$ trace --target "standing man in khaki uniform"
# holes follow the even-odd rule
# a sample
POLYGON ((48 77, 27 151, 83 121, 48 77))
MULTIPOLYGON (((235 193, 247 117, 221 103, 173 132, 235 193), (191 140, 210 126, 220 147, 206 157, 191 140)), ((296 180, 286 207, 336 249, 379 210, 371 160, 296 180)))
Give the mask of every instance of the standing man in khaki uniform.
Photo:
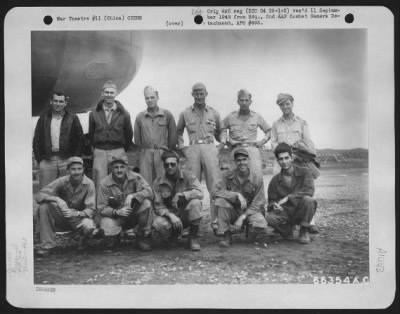
POLYGON ((189 227, 189 238, 188 247, 193 251, 199 251, 201 247, 198 241, 198 234, 200 222, 202 217, 201 213, 203 193, 200 183, 194 174, 186 170, 180 169, 179 162, 179 156, 172 152, 166 151, 161 156, 165 170, 165 174, 154 181, 153 190, 155 195, 154 208, 156 215, 153 224, 153 228, 158 237, 166 241, 174 242, 185 227, 189 227))
POLYGON ((189 146, 186 151, 187 166, 189 171, 195 174, 200 182, 202 173, 204 173, 208 191, 210 194, 210 203, 211 222, 215 219, 214 207, 211 200, 214 192, 216 184, 220 178, 220 173, 218 155, 217 149, 214 142, 214 138, 221 143, 225 143, 226 139, 223 130, 223 123, 218 112, 214 109, 206 104, 207 91, 206 86, 202 83, 195 83, 192 88, 192 95, 194 99, 194 104, 183 111, 180 115, 177 125, 177 129, 179 144, 179 148, 183 148, 183 134, 185 127, 189 136, 189 146))
POLYGON ((110 172, 108 166, 112 158, 126 156, 126 152, 132 143, 133 132, 130 115, 119 101, 115 100, 117 93, 117 87, 113 81, 108 81, 103 85, 102 95, 103 99, 98 104, 95 110, 89 113, 89 137, 91 144, 94 149, 93 156, 93 180, 98 190, 101 180, 110 172))
POLYGON ((253 172, 261 173, 262 169, 262 163, 259 149, 270 140, 270 130, 271 128, 261 115, 249 109, 252 102, 252 94, 246 90, 242 89, 238 91, 237 102, 240 107, 240 109, 231 113, 223 120, 224 126, 229 132, 229 147, 233 148, 233 155, 235 150, 240 147, 245 148, 249 154, 249 166, 253 172), (257 141, 257 128, 260 128, 265 134, 263 138, 259 141, 257 141))
POLYGON ((158 102, 159 98, 158 91, 151 86, 147 86, 144 90, 144 95, 147 106, 148 109, 138 114, 135 121, 134 128, 134 143, 140 147, 140 156, 139 163, 140 173, 149 184, 152 184, 155 178, 163 175, 164 169, 161 160, 162 153, 167 149, 176 150, 177 140, 176 125, 175 120, 170 111, 158 107, 158 102))

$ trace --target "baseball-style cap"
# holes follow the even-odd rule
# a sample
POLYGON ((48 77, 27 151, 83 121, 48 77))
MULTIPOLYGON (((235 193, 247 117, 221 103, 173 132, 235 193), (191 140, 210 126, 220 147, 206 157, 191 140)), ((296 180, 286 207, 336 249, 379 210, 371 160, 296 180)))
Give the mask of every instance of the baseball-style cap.
POLYGON ((68 168, 74 163, 78 163, 82 165, 84 165, 84 163, 82 159, 82 158, 75 156, 71 157, 67 160, 67 168, 68 168))
POLYGON ((192 88, 192 91, 199 90, 206 90, 206 86, 202 83, 200 82, 198 82, 194 84, 192 88))
POLYGON ((103 86, 103 90, 107 88, 113 88, 117 90, 117 86, 116 85, 112 80, 109 80, 105 82, 103 86))
POLYGON ((292 101, 292 103, 294 99, 292 95, 285 93, 280 93, 277 98, 276 103, 278 105, 279 105, 287 101, 288 100, 292 101))
POLYGON ((128 165, 128 161, 127 156, 123 155, 119 156, 113 156, 110 162, 110 166, 111 166, 115 163, 119 163, 118 162, 123 164, 128 165))
POLYGON ((167 151, 167 150, 163 152, 161 156, 161 160, 164 162, 167 158, 176 158, 178 162, 179 160, 179 155, 176 153, 172 151, 167 151))
POLYGON ((238 155, 242 155, 248 157, 249 157, 248 151, 244 148, 238 148, 234 153, 234 159, 235 157, 235 160, 238 155))

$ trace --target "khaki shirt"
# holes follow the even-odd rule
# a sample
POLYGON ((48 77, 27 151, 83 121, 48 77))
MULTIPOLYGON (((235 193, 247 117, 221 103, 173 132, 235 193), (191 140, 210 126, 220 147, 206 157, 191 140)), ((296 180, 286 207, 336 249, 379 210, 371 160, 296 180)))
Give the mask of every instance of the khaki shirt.
MULTIPOLYGON (((215 197, 222 198, 226 200, 233 205, 238 201, 238 195, 239 193, 246 199, 247 203, 247 209, 243 212, 247 215, 251 215, 260 212, 264 211, 264 206, 266 202, 265 196, 264 185, 262 175, 255 173, 250 172, 248 177, 241 182, 238 177, 238 172, 236 168, 232 171, 228 171, 224 176, 221 182, 218 183, 216 189, 215 197)), ((216 206, 218 203, 216 200, 216 206)))
POLYGON ((286 120, 282 117, 273 123, 271 134, 271 142, 272 150, 274 150, 278 144, 284 142, 295 147, 298 146, 305 148, 309 153, 316 154, 315 147, 310 137, 308 125, 305 120, 304 120, 299 117, 294 115, 292 119, 286 120))
POLYGON ((166 185, 170 187, 171 193, 171 198, 178 193, 183 193, 187 202, 194 199, 203 199, 203 194, 200 182, 194 174, 188 171, 180 170, 179 172, 179 176, 176 182, 170 181, 165 175, 161 177, 156 178, 153 184, 154 196, 155 194, 154 209, 157 215, 163 216, 169 212, 166 204, 164 199, 161 195, 161 185, 166 185))
POLYGON ((140 113, 138 115, 136 118, 134 128, 134 136, 135 144, 143 148, 152 148, 155 144, 164 146, 170 149, 176 149, 177 140, 176 125, 175 120, 172 114, 167 110, 159 108, 158 112, 153 117, 149 114, 147 110, 140 113))
POLYGON ((186 109, 180 114, 179 119, 177 125, 177 131, 178 135, 179 147, 183 147, 183 136, 184 128, 186 127, 189 136, 189 140, 192 141, 204 140, 207 139, 211 141, 214 137, 218 141, 225 139, 224 131, 223 123, 218 112, 214 109, 206 105, 203 110, 199 110, 193 105, 186 109))
POLYGON ((224 126, 229 132, 230 143, 234 145, 238 143, 255 143, 257 140, 257 128, 259 127, 266 135, 271 128, 261 115, 251 110, 248 116, 239 115, 239 111, 235 111, 231 113, 223 120, 224 126))
POLYGON ((151 188, 149 184, 144 180, 142 176, 129 170, 127 177, 122 186, 115 182, 113 178, 111 173, 102 180, 100 184, 100 188, 98 194, 97 203, 97 207, 100 214, 104 216, 112 216, 113 210, 122 208, 124 205, 126 197, 131 194, 135 194, 135 198, 141 203, 146 199, 153 199, 153 193, 151 188), (110 196, 114 198, 113 204, 109 204, 109 200, 110 196))
POLYGON ((47 196, 55 196, 59 197, 64 200, 67 204, 69 208, 85 212, 88 217, 93 217, 96 210, 95 201, 96 195, 95 190, 95 186, 92 180, 84 175, 81 184, 74 188, 70 181, 70 176, 68 175, 59 178, 52 182, 46 186, 37 194, 36 199, 37 203, 42 203, 47 196))

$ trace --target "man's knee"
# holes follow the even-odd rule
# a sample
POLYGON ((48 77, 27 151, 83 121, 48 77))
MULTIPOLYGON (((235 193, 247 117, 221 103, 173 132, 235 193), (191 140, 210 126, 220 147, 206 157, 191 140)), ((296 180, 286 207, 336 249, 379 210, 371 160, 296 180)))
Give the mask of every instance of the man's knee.
POLYGON ((171 237, 172 233, 172 225, 168 219, 164 217, 158 216, 156 216, 153 221, 152 226, 152 235, 154 239, 159 240, 167 240, 171 237))
POLYGON ((202 217, 201 213, 202 203, 200 200, 196 199, 192 200, 191 200, 186 207, 187 214, 188 220, 190 223, 194 221, 198 220, 202 217))
POLYGON ((80 223, 81 228, 84 233, 89 233, 93 231, 94 228, 95 230, 95 224, 93 220, 94 219, 88 218, 83 218, 80 223))
POLYGON ((222 198, 217 197, 216 199, 215 197, 215 201, 214 203, 216 207, 226 208, 233 209, 233 207, 231 203, 226 200, 222 198))
POLYGON ((317 207, 317 203, 315 199, 309 196, 305 196, 303 199, 303 202, 304 206, 305 206, 310 209, 315 211, 317 207))
POLYGON ((250 228, 253 228, 258 230, 261 229, 265 229, 267 226, 267 222, 263 215, 261 213, 257 213, 250 216, 249 215, 248 221, 250 228))
POLYGON ((50 214, 53 210, 55 210, 56 205, 51 204, 51 203, 46 202, 39 204, 38 213, 39 220, 41 218, 39 217, 50 214))
POLYGON ((144 199, 144 200, 140 205, 138 209, 138 213, 145 212, 143 211, 148 211, 151 207, 152 206, 150 200, 146 199, 144 199))
POLYGON ((119 221, 110 217, 102 217, 100 221, 100 228, 104 230, 104 234, 107 236, 113 236, 118 235, 121 231, 122 229, 119 221))

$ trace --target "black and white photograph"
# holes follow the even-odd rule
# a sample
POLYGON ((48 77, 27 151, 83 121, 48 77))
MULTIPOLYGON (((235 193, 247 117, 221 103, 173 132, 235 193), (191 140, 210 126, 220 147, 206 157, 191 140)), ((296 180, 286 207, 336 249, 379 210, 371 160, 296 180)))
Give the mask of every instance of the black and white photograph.
MULTIPOLYGON (((76 288, 103 292, 100 296, 107 296, 107 288, 165 295, 181 290, 201 296, 187 301, 158 301, 151 304, 137 298, 123 303, 130 307, 206 307, 295 308, 319 306, 334 307, 327 291, 321 300, 303 301, 302 292, 343 287, 336 295, 342 301, 354 289, 365 298, 368 288, 381 273, 391 278, 394 235, 394 184, 394 164, 393 129, 383 123, 393 109, 393 95, 386 95, 387 103, 370 103, 393 88, 393 78, 385 74, 393 60, 382 59, 382 66, 376 64, 370 43, 378 39, 376 30, 371 31, 365 18, 369 13, 359 10, 363 25, 345 25, 344 10, 329 10, 343 16, 343 25, 336 25, 335 21, 315 22, 274 21, 261 27, 219 27, 209 21, 239 20, 253 11, 264 21, 272 16, 266 9, 202 8, 187 10, 188 19, 205 18, 205 24, 185 26, 179 14, 163 27, 132 27, 125 23, 118 24, 119 17, 140 20, 139 13, 114 10, 112 21, 107 24, 107 15, 72 10, 62 18, 57 10, 51 15, 54 28, 30 26, 24 29, 25 65, 29 77, 21 84, 6 84, 6 96, 15 93, 17 106, 6 113, 10 122, 6 124, 6 175, 11 192, 22 188, 27 192, 23 200, 12 200, 7 207, 7 233, 12 236, 17 213, 23 218, 24 235, 7 247, 8 275, 17 282, 28 272, 32 296, 26 304, 33 307, 46 305, 40 301, 35 306, 34 293, 61 300, 76 288), (295 293, 294 303, 282 297, 257 303, 254 298, 274 290, 284 294, 295 293), (388 233, 377 244, 374 239, 386 221, 388 233), (9 167, 18 167, 23 182, 11 178, 9 167), (376 206, 380 199, 376 194, 388 193, 385 209, 376 206), (241 288, 252 304, 238 305, 241 288), (23 157, 12 155, 22 146, 23 157), (71 16, 90 26, 82 28, 71 16), (100 28, 91 25, 98 19, 103 20, 100 28), (380 162, 379 149, 386 154, 380 162), (23 123, 17 118, 23 110, 23 123), (385 163, 380 173, 378 164, 385 163)), ((88 303, 95 307, 113 307, 115 302, 86 300, 82 297, 73 307, 88 303)), ((335 306, 353 305, 354 300, 345 300, 335 306)), ((308 18, 312 9, 304 8, 302 17, 308 18)))

